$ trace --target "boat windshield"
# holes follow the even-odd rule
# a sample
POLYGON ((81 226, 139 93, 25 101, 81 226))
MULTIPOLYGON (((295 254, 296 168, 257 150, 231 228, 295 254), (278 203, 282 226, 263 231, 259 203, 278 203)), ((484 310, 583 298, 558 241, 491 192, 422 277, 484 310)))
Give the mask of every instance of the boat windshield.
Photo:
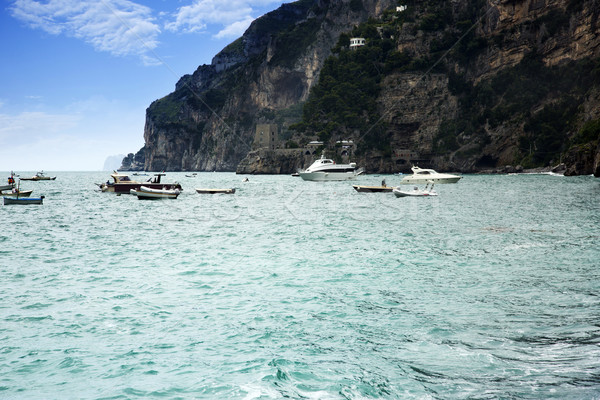
POLYGON ((430 174, 430 172, 428 171, 420 171, 416 174, 425 175, 430 174))
POLYGON ((115 182, 127 182, 132 181, 130 177, 125 175, 116 175, 114 176, 115 182))

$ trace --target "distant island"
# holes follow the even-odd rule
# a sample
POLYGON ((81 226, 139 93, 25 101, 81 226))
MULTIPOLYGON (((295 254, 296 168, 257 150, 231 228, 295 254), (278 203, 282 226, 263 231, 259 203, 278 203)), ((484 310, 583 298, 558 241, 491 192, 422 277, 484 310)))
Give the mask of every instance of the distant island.
POLYGON ((120 154, 118 155, 114 155, 107 157, 104 163, 104 165, 102 169, 104 171, 113 171, 119 169, 121 166, 125 155, 120 154))

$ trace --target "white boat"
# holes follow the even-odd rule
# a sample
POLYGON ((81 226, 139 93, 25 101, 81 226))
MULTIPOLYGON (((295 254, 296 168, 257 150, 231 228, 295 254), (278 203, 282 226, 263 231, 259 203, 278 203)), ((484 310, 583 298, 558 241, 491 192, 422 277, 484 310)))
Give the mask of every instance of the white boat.
POLYGON ((180 193, 180 189, 170 189, 166 188, 158 189, 142 186, 138 189, 130 189, 130 193, 137 196, 139 200, 146 199, 176 199, 180 193))
POLYGON ((439 184, 454 183, 458 182, 462 177, 457 175, 453 175, 444 173, 439 173, 432 169, 423 169, 415 166, 410 169, 413 171, 413 174, 405 177, 401 180, 400 184, 405 184, 426 183, 429 181, 439 184))
POLYGON ((415 185, 412 190, 408 189, 403 189, 399 187, 393 188, 393 192, 396 197, 411 197, 434 196, 438 196, 438 193, 434 189, 434 182, 427 182, 425 188, 421 190, 415 185))
POLYGON ((0 192, 0 196, 7 197, 28 197, 32 194, 33 190, 28 190, 22 191, 16 188, 9 192, 1 191, 0 192))
POLYGON ((299 176, 304 180, 311 181, 334 181, 353 180, 359 175, 363 173, 363 169, 356 169, 356 163, 344 164, 336 164, 335 161, 325 158, 323 154, 320 159, 316 160, 313 164, 303 171, 298 171, 299 176))

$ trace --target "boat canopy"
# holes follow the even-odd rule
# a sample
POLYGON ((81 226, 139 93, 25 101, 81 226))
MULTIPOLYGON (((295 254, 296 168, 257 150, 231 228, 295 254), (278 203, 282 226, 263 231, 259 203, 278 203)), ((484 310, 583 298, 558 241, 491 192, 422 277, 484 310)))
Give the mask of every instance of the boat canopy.
POLYGON ((112 176, 116 184, 117 183, 132 182, 134 181, 128 176, 128 175, 124 174, 115 173, 110 175, 112 176))

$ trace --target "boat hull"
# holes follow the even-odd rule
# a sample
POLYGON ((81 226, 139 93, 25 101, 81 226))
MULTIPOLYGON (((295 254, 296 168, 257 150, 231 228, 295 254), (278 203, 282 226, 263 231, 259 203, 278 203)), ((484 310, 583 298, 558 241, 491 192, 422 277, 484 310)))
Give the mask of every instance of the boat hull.
POLYGON ((43 204, 43 202, 44 196, 42 196, 38 198, 28 198, 30 197, 24 198, 19 197, 17 198, 7 197, 3 197, 4 203, 4 205, 24 205, 39 204, 39 205, 43 204))
POLYGON ((135 195, 141 200, 148 200, 171 199, 177 199, 180 193, 179 189, 169 190, 154 189, 144 186, 139 189, 131 189, 130 193, 135 195))
POLYGON ((461 176, 443 177, 419 177, 407 176, 399 183, 404 184, 424 184, 430 182, 437 184, 447 184, 456 183, 462 178, 461 176))
POLYGON ((6 193, 0 193, 0 196, 7 197, 14 197, 12 198, 21 197, 28 197, 32 194, 33 190, 29 190, 25 191, 21 191, 17 193, 8 192, 6 193))
POLYGON ((369 193, 386 192, 392 192, 394 188, 395 187, 383 186, 369 186, 353 185, 353 187, 356 191, 361 192, 369 193))
POLYGON ((129 194, 131 190, 139 190, 143 186, 148 187, 154 189, 161 189, 165 188, 174 190, 175 189, 182 190, 181 185, 179 184, 154 184, 146 182, 147 183, 136 182, 138 183, 130 183, 106 184, 102 184, 100 187, 102 192, 121 193, 125 193, 129 194))
POLYGON ((55 177, 33 177, 29 178, 20 178, 20 180, 25 181, 39 181, 54 180, 57 178, 55 177))
POLYGON ((198 188, 197 187, 196 192, 200 194, 234 194, 236 189, 234 188, 219 189, 203 188, 198 188))
POLYGON ((303 180, 308 181, 341 181, 352 180, 356 179, 360 174, 355 171, 350 172, 300 172, 299 175, 303 180))
POLYGON ((437 192, 433 191, 414 190, 410 191, 406 191, 402 190, 394 189, 393 192, 395 196, 399 198, 404 197, 425 197, 438 196, 437 192))

